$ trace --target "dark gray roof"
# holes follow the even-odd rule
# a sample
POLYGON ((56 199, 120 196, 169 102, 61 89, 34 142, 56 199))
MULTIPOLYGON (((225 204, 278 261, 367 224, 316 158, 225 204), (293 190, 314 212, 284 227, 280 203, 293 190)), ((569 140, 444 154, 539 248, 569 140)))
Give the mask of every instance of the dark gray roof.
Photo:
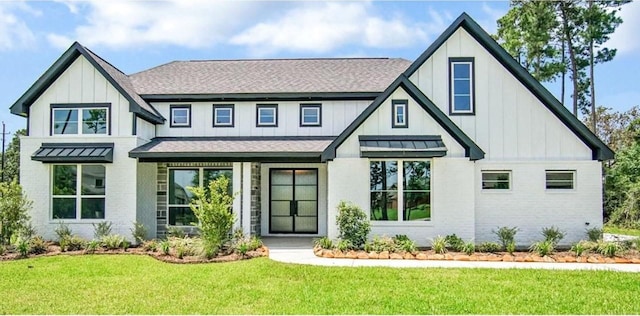
POLYGON ((237 159, 238 162, 247 158, 289 158, 294 157, 299 158, 308 157, 319 158, 326 147, 333 141, 334 137, 157 137, 148 143, 130 151, 129 156, 133 158, 148 159, 167 159, 186 158, 190 159, 209 158, 222 158, 237 159))
POLYGON ((185 61, 173 62, 131 75, 129 75, 137 92, 142 95, 209 94, 258 93, 326 93, 349 92, 381 92, 412 63, 408 60, 396 58, 326 58, 324 59, 283 59, 237 60, 185 61))
POLYGON ((360 135, 359 138, 361 157, 374 158, 399 157, 418 158, 442 157, 446 155, 447 149, 440 135, 360 135))
POLYGON ((67 162, 100 162, 102 163, 113 162, 113 155, 114 143, 43 143, 41 147, 31 156, 32 160, 52 163, 67 162))

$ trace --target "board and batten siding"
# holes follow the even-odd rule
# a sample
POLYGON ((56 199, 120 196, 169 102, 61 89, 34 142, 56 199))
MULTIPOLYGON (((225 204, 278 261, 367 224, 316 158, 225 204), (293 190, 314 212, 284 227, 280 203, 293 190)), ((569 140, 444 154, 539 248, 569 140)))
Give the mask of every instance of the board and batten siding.
MULTIPOLYGON (((51 127, 50 104, 97 103, 111 103, 110 124, 111 136, 132 136, 132 115, 129 111, 129 101, 112 85, 106 79, 85 57, 79 56, 50 86, 31 106, 29 110, 29 135, 36 137, 49 136, 51 127)), ((87 137, 80 135, 55 135, 60 139, 87 137)), ((107 138, 107 135, 100 135, 107 138)))
POLYGON ((459 28, 410 78, 444 113, 449 114, 449 57, 474 57, 475 77, 475 115, 450 115, 451 120, 456 124, 486 152, 485 159, 490 160, 590 160, 593 152, 554 115, 523 85, 472 37, 463 28, 459 28))
POLYGON ((168 121, 156 127, 158 137, 192 136, 214 136, 218 137, 233 136, 338 136, 372 101, 297 101, 275 102, 246 102, 223 102, 151 103, 168 121), (256 127, 256 104, 278 104, 278 110, 277 127, 256 127), (300 127, 300 104, 318 104, 322 104, 321 111, 321 127, 300 127), (213 104, 234 104, 234 127, 213 127, 213 104), (181 105, 184 104, 191 104, 191 127, 170 128, 170 105, 181 105))
POLYGON ((404 89, 400 87, 389 96, 354 132, 337 148, 336 155, 337 158, 347 158, 360 157, 359 135, 440 135, 447 149, 447 157, 465 157, 465 151, 463 147, 449 135, 447 131, 437 122, 417 103, 409 96, 404 89), (407 120, 408 124, 408 128, 392 128, 392 100, 408 100, 407 120))

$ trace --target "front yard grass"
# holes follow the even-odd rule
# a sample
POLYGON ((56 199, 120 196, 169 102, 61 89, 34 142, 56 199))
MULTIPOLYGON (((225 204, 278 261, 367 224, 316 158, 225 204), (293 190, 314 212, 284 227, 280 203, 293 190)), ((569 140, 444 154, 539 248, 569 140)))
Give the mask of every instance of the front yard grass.
POLYGON ((636 314, 640 309, 640 274, 599 271, 497 270, 485 269, 421 269, 321 267, 278 263, 265 258, 217 264, 167 264, 145 256, 129 255, 97 255, 69 256, 61 255, 0 263, 0 313, 18 314, 379 314, 636 314))
POLYGON ((636 236, 640 237, 640 229, 621 228, 619 227, 607 225, 605 226, 604 227, 604 231, 605 233, 618 234, 634 236, 636 236))

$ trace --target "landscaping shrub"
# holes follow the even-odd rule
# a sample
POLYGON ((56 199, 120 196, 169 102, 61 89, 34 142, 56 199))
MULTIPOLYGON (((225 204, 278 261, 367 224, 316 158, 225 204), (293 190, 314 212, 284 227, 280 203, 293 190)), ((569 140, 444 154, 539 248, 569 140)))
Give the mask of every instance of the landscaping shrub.
POLYGON ((7 245, 11 242, 11 238, 27 225, 30 218, 27 212, 31 209, 32 203, 23 192, 21 187, 15 179, 11 182, 0 182, 0 244, 7 245))
POLYGON ((436 238, 432 239, 431 243, 432 245, 432 249, 435 253, 439 254, 443 254, 447 252, 446 243, 446 241, 444 237, 438 235, 436 238))
POLYGON ((508 243, 505 250, 510 254, 511 254, 512 256, 515 251, 516 245, 514 241, 510 241, 512 242, 508 243))
POLYGON ((262 242, 259 237, 255 236, 249 237, 245 237, 244 234, 239 235, 235 235, 232 243, 232 247, 233 251, 242 255, 243 257, 246 253, 250 251, 254 251, 262 246, 262 242))
POLYGON ((586 230, 586 233, 589 241, 593 242, 597 242, 599 240, 603 239, 603 229, 601 228, 595 227, 586 230))
POLYGON ((502 247, 500 248, 506 250, 507 246, 511 243, 515 243, 515 236, 518 230, 520 230, 516 227, 514 227, 508 228, 510 227, 502 226, 504 227, 500 227, 496 230, 492 230, 493 233, 497 236, 500 243, 502 247))
POLYGON ((556 245, 565 237, 565 233, 563 232, 558 228, 554 226, 550 226, 552 227, 543 227, 541 233, 542 235, 546 241, 549 241, 556 245))
POLYGON ((495 242, 482 242, 477 248, 478 251, 481 252, 490 253, 494 253, 500 251, 501 247, 500 244, 499 244, 495 242))
POLYGON ((570 250, 578 257, 589 252, 589 251, 595 247, 595 244, 592 242, 582 240, 572 246, 570 250))
POLYGON ((415 252, 417 249, 415 241, 414 241, 410 239, 405 235, 397 235, 392 239, 395 245, 395 249, 400 251, 409 252, 415 252))
MULTIPOLYGON (((86 241, 80 237, 76 235, 73 235, 73 236, 66 238, 65 241, 64 251, 74 251, 83 250, 86 246, 86 241)), ((61 242, 60 246, 63 247, 61 242)))
POLYGON ((348 240, 339 240, 336 244, 336 249, 340 250, 341 252, 345 252, 350 250, 354 248, 350 241, 348 240))
POLYGON ((530 247, 530 251, 536 253, 541 256, 544 256, 552 254, 555 249, 555 245, 557 245, 551 240, 542 240, 544 241, 540 241, 533 243, 530 247))
POLYGON ((136 244, 143 244, 146 239, 147 234, 148 232, 146 228, 142 223, 135 222, 133 223, 134 227, 130 229, 132 234, 133 239, 136 244))
POLYGON ((30 247, 29 240, 19 237, 16 241, 15 247, 21 257, 23 258, 27 257, 30 251, 30 247))
POLYGON ((323 236, 325 237, 322 237, 314 239, 314 246, 319 247, 322 249, 332 249, 333 247, 333 241, 329 238, 327 236, 323 236))
POLYGON ((204 247, 203 243, 207 242, 199 238, 194 238, 186 237, 184 238, 170 238, 168 239, 170 247, 174 249, 176 253, 176 257, 181 259, 185 256, 197 256, 202 255, 208 258, 211 258, 218 253, 208 254, 205 251, 209 251, 213 248, 208 247, 204 247))
POLYGON ((92 224, 94 229, 94 235, 95 239, 100 240, 101 240, 105 237, 111 235, 112 229, 112 223, 108 221, 103 221, 96 224, 92 224))
POLYGON ((29 239, 28 238, 29 242, 30 253, 35 254, 42 254, 47 252, 47 244, 45 240, 40 236, 35 236, 33 237, 29 239))
POLYGON ((168 255, 170 252, 170 247, 171 249, 170 242, 167 240, 163 240, 160 244, 160 248, 161 250, 164 255, 168 255))
POLYGON ((194 197, 189 206, 194 213, 198 220, 197 226, 200 231, 200 235, 203 241, 204 252, 207 257, 217 254, 222 247, 230 238, 230 233, 237 216, 232 211, 233 195, 229 195, 229 178, 222 176, 208 184, 208 191, 203 187, 189 187, 188 189, 193 193, 194 197))
POLYGON ((348 241, 354 248, 361 249, 365 243, 370 232, 370 223, 365 212, 359 207, 351 203, 341 201, 338 206, 338 214, 336 218, 339 232, 339 238, 348 241))
POLYGON ((380 236, 374 236, 372 240, 365 243, 364 250, 368 252, 374 251, 375 252, 381 252, 385 251, 390 252, 394 252, 398 249, 394 238, 391 238, 387 236, 378 237, 380 236))
POLYGON ((114 235, 109 235, 103 236, 100 240, 102 246, 109 250, 113 250, 123 248, 124 244, 126 241, 124 237, 120 235, 116 234, 112 234, 114 235))
POLYGON ((475 244, 473 241, 469 241, 469 242, 464 243, 462 248, 461 251, 468 255, 472 255, 475 251, 475 244))
POLYGON ((29 222, 21 228, 18 235, 24 239, 30 240, 37 235, 37 233, 31 222, 29 222))
POLYGON ((154 239, 146 241, 145 240, 142 244, 142 246, 143 250, 147 251, 156 252, 159 246, 158 242, 154 239))
POLYGON ((623 254, 626 249, 624 249, 624 248, 620 243, 612 241, 605 241, 601 240, 597 243, 596 247, 596 251, 603 256, 612 257, 618 256, 623 254))
POLYGON ((167 226, 167 236, 170 237, 180 238, 184 238, 187 236, 186 235, 183 229, 179 227, 171 226, 167 226))
POLYGON ((450 234, 452 235, 448 235, 444 238, 448 248, 454 251, 461 251, 465 244, 463 240, 455 234, 450 234))
POLYGON ((59 221, 57 226, 54 230, 58 238, 58 242, 61 242, 66 239, 70 238, 72 234, 71 230, 67 224, 61 221, 59 221))
POLYGON ((86 246, 85 251, 86 253, 90 253, 91 254, 96 252, 100 246, 101 245, 100 241, 94 239, 94 240, 89 241, 86 246))

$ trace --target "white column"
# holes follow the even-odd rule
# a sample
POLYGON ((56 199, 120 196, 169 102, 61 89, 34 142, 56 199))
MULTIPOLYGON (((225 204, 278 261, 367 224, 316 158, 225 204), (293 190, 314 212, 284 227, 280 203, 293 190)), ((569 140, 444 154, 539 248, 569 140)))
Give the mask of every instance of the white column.
POLYGON ((241 223, 243 231, 247 237, 250 233, 251 229, 251 168, 251 162, 242 162, 242 194, 241 192, 242 199, 242 223, 241 223))
POLYGON ((238 162, 232 164, 233 171, 232 176, 232 191, 235 196, 234 197, 232 208, 234 214, 237 214, 236 220, 233 226, 234 231, 242 226, 240 221, 242 217, 241 213, 242 193, 241 195, 242 189, 242 163, 238 162))

